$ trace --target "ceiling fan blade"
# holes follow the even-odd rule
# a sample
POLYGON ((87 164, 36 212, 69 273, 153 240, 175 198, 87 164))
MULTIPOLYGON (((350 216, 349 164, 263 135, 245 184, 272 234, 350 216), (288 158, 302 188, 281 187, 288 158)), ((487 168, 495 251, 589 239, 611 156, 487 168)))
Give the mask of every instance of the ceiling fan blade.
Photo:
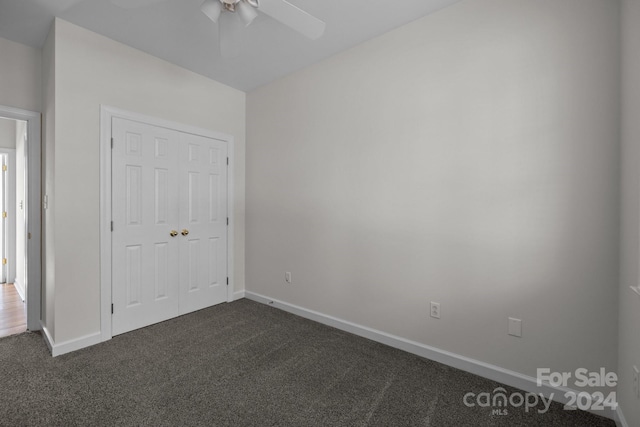
POLYGON ((154 4, 164 2, 168 0, 111 0, 111 3, 118 7, 125 9, 134 9, 149 6, 154 4))
POLYGON ((220 54, 222 58, 232 59, 237 57, 241 54, 244 43, 245 26, 241 18, 234 13, 224 13, 220 16, 218 25, 220 54))
POLYGON ((326 26, 324 22, 304 11, 296 6, 284 0, 259 0, 259 10, 271 17, 277 20, 309 38, 314 40, 320 38, 324 33, 326 26))

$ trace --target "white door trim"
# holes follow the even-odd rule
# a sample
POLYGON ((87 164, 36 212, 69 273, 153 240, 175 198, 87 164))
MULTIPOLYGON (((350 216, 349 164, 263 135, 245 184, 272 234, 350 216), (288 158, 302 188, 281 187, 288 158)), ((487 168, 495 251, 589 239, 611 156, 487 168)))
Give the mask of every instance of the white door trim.
POLYGON ((180 132, 194 134, 227 142, 229 162, 227 185, 228 206, 227 211, 229 222, 227 242, 227 269, 229 280, 229 284, 227 288, 227 301, 232 302, 234 297, 233 252, 234 220, 234 198, 233 194, 234 182, 234 144, 233 137, 229 135, 162 119, 148 116, 108 106, 100 105, 100 264, 101 308, 101 340, 106 341, 112 339, 111 316, 112 290, 111 273, 112 269, 111 202, 112 191, 111 184, 111 124, 114 117, 140 122, 155 126, 176 130, 180 132))
POLYGON ((26 215, 25 239, 26 245, 26 273, 25 277, 27 314, 27 329, 33 331, 42 329, 41 322, 41 216, 42 209, 41 200, 41 114, 36 112, 28 111, 0 105, 0 116, 8 118, 27 122, 27 131, 25 172, 26 182, 25 186, 27 194, 25 207, 26 215))

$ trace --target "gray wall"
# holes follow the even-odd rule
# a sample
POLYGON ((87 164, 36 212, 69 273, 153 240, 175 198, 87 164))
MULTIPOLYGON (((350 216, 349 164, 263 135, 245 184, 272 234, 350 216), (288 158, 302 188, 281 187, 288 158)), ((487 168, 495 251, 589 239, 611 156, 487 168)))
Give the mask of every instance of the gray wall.
POLYGON ((535 377, 538 366, 568 372, 579 368, 616 370, 619 197, 619 3, 600 0, 469 0, 420 20, 247 94, 247 290, 535 377), (523 338, 507 336, 507 316, 523 319, 523 338), (429 301, 441 302, 442 320, 429 318, 429 301), (294 285, 285 284, 284 271, 292 271, 294 285))
POLYGON ((43 227, 42 234, 42 272, 41 305, 42 309, 41 316, 43 326, 55 332, 55 248, 53 235, 49 231, 53 229, 53 208, 55 200, 54 183, 55 123, 55 79, 56 75, 55 68, 56 59, 55 54, 55 24, 54 22, 42 50, 42 87, 43 127, 42 134, 43 138, 42 151, 42 192, 52 198, 48 205, 49 209, 44 210, 42 216, 43 227))
POLYGON ((23 109, 37 112, 41 110, 41 51, 0 37, 0 105, 23 109))
POLYGON ((638 251, 639 242, 640 205, 640 76, 640 0, 622 0, 622 7, 622 183, 621 270, 619 344, 619 357, 618 368, 620 376, 618 399, 629 426, 640 426, 640 404, 633 394, 633 366, 640 368, 640 335, 637 330, 640 325, 640 296, 636 295, 629 287, 639 285, 640 278, 638 274, 640 255, 638 251))
POLYGON ((0 117, 0 148, 8 148, 15 149, 16 143, 16 121, 11 119, 7 119, 0 117))

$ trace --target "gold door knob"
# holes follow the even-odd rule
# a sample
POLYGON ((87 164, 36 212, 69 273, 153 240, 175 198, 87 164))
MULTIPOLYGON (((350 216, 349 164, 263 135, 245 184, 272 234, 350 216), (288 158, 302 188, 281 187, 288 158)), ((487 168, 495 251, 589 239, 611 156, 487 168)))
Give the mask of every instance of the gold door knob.
POLYGON ((183 236, 187 236, 189 234, 189 230, 185 229, 183 229, 181 233, 183 236))
POLYGON ((175 230, 173 230, 170 232, 170 236, 173 237, 177 236, 178 234, 179 233, 175 230))

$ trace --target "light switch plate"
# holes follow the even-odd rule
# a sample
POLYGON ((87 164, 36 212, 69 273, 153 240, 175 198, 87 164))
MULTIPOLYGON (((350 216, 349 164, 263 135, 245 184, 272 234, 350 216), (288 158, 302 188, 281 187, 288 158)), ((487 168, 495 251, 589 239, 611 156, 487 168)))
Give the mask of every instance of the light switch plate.
POLYGON ((520 319, 513 318, 509 317, 508 322, 508 334, 512 336, 518 337, 522 337, 522 320, 520 319))

